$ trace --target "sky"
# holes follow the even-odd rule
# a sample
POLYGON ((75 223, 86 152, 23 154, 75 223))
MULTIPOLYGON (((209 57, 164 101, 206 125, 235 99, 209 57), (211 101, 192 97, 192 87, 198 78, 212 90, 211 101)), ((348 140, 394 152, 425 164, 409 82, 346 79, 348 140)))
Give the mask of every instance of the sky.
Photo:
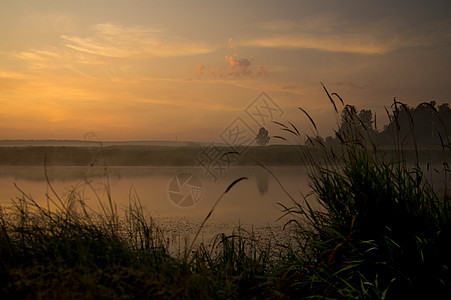
MULTIPOLYGON (((284 123, 291 122, 303 133, 312 134, 312 127, 298 107, 305 109, 315 121, 322 136, 331 135, 338 121, 321 83, 331 92, 337 92, 346 103, 374 111, 380 129, 386 121, 385 110, 395 99, 414 107, 423 101, 451 102, 451 1, 354 1, 350 0, 288 1, 206 1, 98 0, 94 1, 2 0, 0 7, 0 139, 83 139, 93 135, 102 140, 180 140, 206 142, 215 140, 238 119, 248 127, 257 131, 262 124, 254 121, 246 111, 258 104, 262 92, 278 110, 271 120, 284 123)), ((271 135, 281 135, 280 128, 268 120, 265 124, 271 135)))

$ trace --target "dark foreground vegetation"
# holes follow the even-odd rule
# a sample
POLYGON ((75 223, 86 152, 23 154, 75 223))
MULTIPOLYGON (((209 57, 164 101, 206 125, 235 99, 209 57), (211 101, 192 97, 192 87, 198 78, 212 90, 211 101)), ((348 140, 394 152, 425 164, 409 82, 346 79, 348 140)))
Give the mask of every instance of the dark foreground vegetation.
MULTIPOLYGON (((73 194, 67 199, 60 199, 56 193, 49 193, 49 201, 59 208, 52 211, 38 205, 25 194, 11 205, 0 210, 0 293, 2 297, 36 299, 104 298, 207 299, 261 298, 290 299, 308 298, 407 299, 438 299, 451 297, 451 205, 446 183, 450 174, 446 164, 442 170, 445 184, 440 193, 433 189, 427 174, 437 171, 421 168, 417 148, 413 148, 413 165, 406 162, 405 139, 395 134, 394 139, 395 150, 388 153, 380 150, 371 135, 354 126, 341 126, 336 135, 341 144, 332 147, 320 138, 306 137, 311 146, 299 146, 297 154, 307 160, 311 180, 312 194, 281 207, 291 218, 287 225, 293 230, 282 245, 270 241, 261 242, 252 233, 237 229, 234 235, 218 235, 210 245, 194 244, 177 253, 171 253, 169 242, 149 216, 144 215, 136 195, 131 195, 129 209, 123 218, 119 218, 113 203, 107 203, 102 214, 90 213, 79 194, 73 194), (73 209, 73 203, 78 203, 78 209, 73 209)), ((297 129, 291 126, 280 125, 292 134, 301 137, 297 129)), ((359 123, 357 114, 350 114, 347 124, 359 123)), ((443 139, 445 158, 449 156, 449 142, 443 139)), ((395 102, 393 108, 393 117, 401 104, 395 102)), ((240 178, 230 185, 238 189, 240 178)))

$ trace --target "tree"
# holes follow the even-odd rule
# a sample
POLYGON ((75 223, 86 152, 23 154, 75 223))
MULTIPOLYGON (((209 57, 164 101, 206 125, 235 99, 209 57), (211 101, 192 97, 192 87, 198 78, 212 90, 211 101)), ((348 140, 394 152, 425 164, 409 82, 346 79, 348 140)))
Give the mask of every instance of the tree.
POLYGON ((370 110, 363 109, 359 111, 355 106, 351 105, 346 105, 342 111, 341 116, 341 120, 340 127, 338 132, 338 136, 342 139, 347 140, 358 140, 364 143, 369 143, 375 139, 376 133, 373 125, 374 121, 372 111, 370 110))
POLYGON ((268 135, 268 131, 263 127, 261 127, 255 139, 256 139, 257 144, 261 146, 265 146, 269 142, 270 138, 268 135))
POLYGON ((439 144, 438 130, 439 130, 437 115, 433 113, 437 110, 435 101, 430 101, 429 103, 425 102, 418 105, 412 112, 412 117, 414 122, 414 126, 415 138, 419 144, 439 144))
POLYGON ((384 143, 389 143, 389 136, 393 140, 395 137, 405 145, 411 145, 415 144, 424 145, 440 145, 441 142, 449 145, 448 140, 450 136, 451 122, 451 110, 449 104, 445 103, 438 106, 434 101, 420 103, 417 107, 413 108, 398 102, 393 105, 392 114, 390 114, 390 123, 386 126, 381 134, 384 143))
POLYGON ((372 130, 373 128, 373 115, 371 110, 367 110, 363 109, 358 113, 358 118, 366 130, 372 130))
POLYGON ((439 116, 441 120, 440 133, 444 143, 449 143, 449 139, 451 139, 451 108, 450 108, 448 103, 444 103, 444 104, 439 105, 438 110, 439 116))

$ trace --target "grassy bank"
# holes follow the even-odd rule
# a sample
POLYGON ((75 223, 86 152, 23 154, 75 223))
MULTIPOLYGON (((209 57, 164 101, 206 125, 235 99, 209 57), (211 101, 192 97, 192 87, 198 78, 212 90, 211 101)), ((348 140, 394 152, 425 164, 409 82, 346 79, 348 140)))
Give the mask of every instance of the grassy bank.
POLYGON ((209 247, 198 243, 191 237, 192 246, 181 246, 175 254, 174 247, 150 216, 145 216, 136 195, 130 198, 130 205, 123 218, 118 216, 114 203, 105 203, 103 213, 89 212, 79 195, 71 195, 70 199, 61 199, 56 193, 50 192, 49 201, 59 209, 51 211, 37 204, 25 193, 10 206, 1 208, 0 214, 0 296, 17 299, 27 298, 62 299, 98 298, 105 299, 141 298, 170 299, 218 299, 236 298, 245 295, 262 295, 257 287, 263 283, 269 266, 278 260, 270 242, 261 243, 256 236, 238 228, 231 236, 217 235, 209 247), (72 208, 74 203, 79 204, 77 209, 72 208))

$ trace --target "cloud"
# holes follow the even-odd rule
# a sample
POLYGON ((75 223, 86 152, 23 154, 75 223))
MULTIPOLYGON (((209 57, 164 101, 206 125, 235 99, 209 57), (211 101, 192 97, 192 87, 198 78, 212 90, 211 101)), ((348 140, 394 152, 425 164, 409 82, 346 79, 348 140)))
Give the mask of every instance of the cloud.
POLYGON ((205 66, 201 64, 199 64, 196 69, 196 73, 200 75, 203 75, 204 74, 205 66))
POLYGON ((260 67, 257 67, 257 71, 256 76, 258 77, 262 77, 266 78, 268 76, 268 72, 266 68, 267 67, 262 66, 258 66, 260 67))
POLYGON ((48 30, 54 32, 66 32, 74 29, 75 25, 72 16, 59 12, 48 12, 50 13, 35 12, 30 14, 24 18, 27 23, 33 24, 34 28, 38 28, 41 30, 48 30))
POLYGON ((374 88, 375 85, 374 82, 366 82, 361 84, 357 84, 352 82, 336 82, 329 85, 334 86, 339 86, 344 90, 366 90, 369 88, 374 88))
POLYGON ((30 49, 14 54, 13 57, 18 58, 25 62, 26 64, 21 74, 26 78, 30 79, 43 76, 47 78, 54 76, 59 77, 87 77, 93 79, 103 72, 104 74, 106 71, 106 67, 109 65, 110 69, 117 66, 109 64, 106 59, 87 53, 64 47, 50 47, 45 49, 30 49), (99 68, 100 64, 104 67, 99 68))
POLYGON ((229 64, 228 74, 227 75, 235 78, 242 77, 250 77, 252 74, 251 62, 249 59, 245 58, 241 58, 239 59, 235 53, 233 56, 225 56, 225 59, 229 64))
POLYGON ((228 45, 230 49, 236 49, 236 45, 235 47, 233 39, 232 37, 229 37, 228 41, 228 45))
POLYGON ((193 41, 176 36, 167 35, 164 31, 152 28, 136 26, 132 27, 121 26, 113 23, 105 23, 92 26, 90 35, 84 37, 67 35, 62 35, 61 37, 66 47, 82 52, 108 57, 118 58, 123 57, 137 56, 156 57, 171 57, 192 55, 209 53, 215 50, 215 47, 203 42, 193 41))
POLYGON ((5 70, 0 69, 0 79, 22 79, 24 78, 23 74, 16 72, 5 70))
POLYGON ((383 54, 407 47, 433 46, 451 38, 451 33, 443 29, 450 26, 451 21, 434 21, 427 23, 418 24, 412 27, 406 27, 401 21, 390 19, 360 22, 355 21, 341 20, 332 15, 322 15, 303 19, 300 23, 292 20, 274 20, 260 25, 261 33, 257 34, 252 38, 235 41, 239 46, 285 49, 313 49, 323 51, 375 55, 383 54))
POLYGON ((295 34, 257 38, 244 42, 240 45, 245 46, 268 48, 291 49, 313 49, 330 52, 341 52, 367 54, 383 54, 400 48, 401 46, 397 37, 388 38, 384 40, 375 40, 365 35, 356 34, 328 36, 317 36, 304 33, 295 34))
POLYGON ((208 53, 215 50, 217 47, 203 42, 194 41, 170 35, 165 31, 149 27, 135 26, 122 26, 111 23, 104 23, 91 26, 86 34, 72 35, 60 35, 59 45, 36 49, 30 48, 12 55, 26 62, 25 69, 27 77, 37 76, 44 74, 48 77, 52 74, 60 76, 82 77, 95 79, 104 78, 126 80, 139 80, 140 73, 143 69, 142 62, 155 57, 176 57, 208 53))
POLYGON ((285 90, 298 90, 299 88, 299 86, 293 84, 289 84, 289 85, 282 86, 282 89, 285 90))
POLYGON ((0 99, 1 99, 11 92, 13 90, 15 90, 19 87, 24 84, 26 84, 26 80, 22 74, 14 72, 12 72, 0 69, 0 88, 2 91, 2 95, 0 95, 0 99))
POLYGON ((228 68, 224 67, 209 67, 204 64, 199 64, 196 69, 196 73, 198 78, 200 78, 204 75, 210 77, 224 79, 247 79, 264 78, 268 77, 268 71, 265 66, 261 66, 254 67, 251 58, 239 58, 237 54, 232 55, 234 56, 225 56, 225 60, 228 64, 228 68))
POLYGON ((290 20, 276 19, 278 20, 273 20, 262 24, 261 27, 268 30, 283 31, 294 29, 298 27, 298 25, 295 21, 291 20, 290 20))

